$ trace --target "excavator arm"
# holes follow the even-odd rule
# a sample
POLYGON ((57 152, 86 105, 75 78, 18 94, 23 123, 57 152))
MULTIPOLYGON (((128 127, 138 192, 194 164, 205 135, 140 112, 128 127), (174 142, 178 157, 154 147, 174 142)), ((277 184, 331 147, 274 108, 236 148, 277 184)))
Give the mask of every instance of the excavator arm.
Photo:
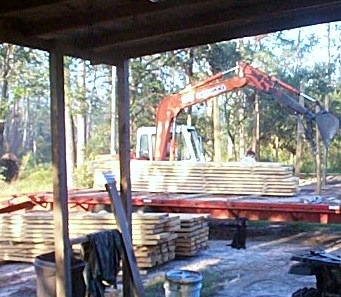
MULTIPOLYGON (((313 139, 313 122, 315 119, 324 144, 328 148, 332 140, 339 129, 339 119, 331 113, 323 109, 319 102, 289 85, 274 77, 272 77, 244 62, 238 62, 237 67, 224 72, 220 72, 199 83, 187 86, 186 88, 178 93, 167 96, 159 104, 156 115, 156 143, 154 160, 166 160, 167 146, 170 140, 169 138, 171 127, 180 111, 187 107, 200 103, 224 93, 248 86, 270 95, 282 105, 289 109, 296 114, 302 115, 306 122, 305 133, 308 140, 312 145, 314 151, 316 146, 313 139), (283 90, 302 96, 320 106, 320 112, 316 113, 312 110, 302 105, 283 90), (235 69, 240 69, 239 76, 234 76, 230 78, 223 80, 225 75, 235 69)), ((174 137, 171 143, 170 161, 174 159, 174 137)))
POLYGON ((247 85, 270 95, 282 105, 297 114, 302 115, 306 122, 305 129, 305 134, 307 139, 311 144, 315 153, 316 145, 314 141, 313 130, 313 121, 315 120, 321 135, 324 145, 328 148, 339 128, 339 119, 333 114, 324 110, 320 103, 318 101, 303 93, 291 86, 274 77, 272 77, 244 62, 239 62, 238 64, 243 76, 247 81, 247 85), (295 95, 300 95, 314 103, 314 107, 319 106, 320 110, 318 113, 302 105, 283 90, 293 93, 295 95))
MULTIPOLYGON (((169 142, 169 136, 172 124, 179 112, 185 108, 196 104, 204 102, 209 99, 232 90, 240 88, 246 85, 246 79, 241 77, 233 77, 229 79, 218 81, 217 80, 221 79, 226 73, 221 72, 197 84, 187 86, 185 89, 176 94, 173 94, 166 97, 161 101, 158 107, 156 115, 156 143, 154 160, 166 160, 167 146, 169 142)), ((175 143, 171 143, 171 149, 170 160, 174 159, 174 152, 171 151, 175 143)))

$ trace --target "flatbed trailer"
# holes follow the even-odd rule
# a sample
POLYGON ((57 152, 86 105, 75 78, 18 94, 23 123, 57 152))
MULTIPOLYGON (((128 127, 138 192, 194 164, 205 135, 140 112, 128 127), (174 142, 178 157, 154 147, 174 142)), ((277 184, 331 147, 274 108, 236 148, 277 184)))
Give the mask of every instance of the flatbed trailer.
MULTIPOLYGON (((291 197, 271 197, 200 194, 150 193, 132 192, 132 204, 134 208, 144 208, 150 211, 180 213, 210 213, 212 218, 221 219, 233 219, 237 217, 245 217, 251 220, 264 220, 277 222, 290 221, 300 221, 320 223, 341 223, 340 198, 330 195, 323 195, 317 196, 310 193, 305 194, 301 192, 299 195, 291 197)), ((69 210, 80 209, 87 211, 93 211, 96 206, 101 205, 110 205, 110 200, 107 192, 105 191, 91 189, 69 190, 68 197, 69 210)), ((31 207, 31 208, 40 207, 52 209, 53 203, 53 193, 50 192, 28 194, 17 200, 21 203, 15 203, 15 199, 12 199, 11 205, 0 205, 0 213, 5 213, 31 207)))

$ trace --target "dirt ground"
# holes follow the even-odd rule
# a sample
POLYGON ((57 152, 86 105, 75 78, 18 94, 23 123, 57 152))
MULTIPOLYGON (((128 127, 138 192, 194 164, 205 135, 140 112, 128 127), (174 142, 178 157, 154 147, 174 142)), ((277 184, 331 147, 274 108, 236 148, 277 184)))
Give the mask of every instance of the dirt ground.
MULTIPOLYGON (((225 276, 216 285, 220 287, 219 292, 213 297, 289 297, 296 290, 303 287, 313 287, 315 282, 314 276, 299 276, 287 274, 292 262, 290 258, 294 255, 301 254, 312 249, 323 249, 337 255, 341 253, 341 232, 318 231, 290 234, 275 233, 272 229, 273 234, 253 237, 248 237, 246 249, 237 250, 225 245, 231 242, 230 240, 210 240, 208 248, 196 256, 172 261, 142 276, 145 285, 154 279, 164 276, 165 272, 174 269, 182 269, 191 270, 209 273, 217 273, 225 276)), ((33 265, 18 263, 0 263, 0 297, 24 297, 36 296, 36 278, 33 265)))

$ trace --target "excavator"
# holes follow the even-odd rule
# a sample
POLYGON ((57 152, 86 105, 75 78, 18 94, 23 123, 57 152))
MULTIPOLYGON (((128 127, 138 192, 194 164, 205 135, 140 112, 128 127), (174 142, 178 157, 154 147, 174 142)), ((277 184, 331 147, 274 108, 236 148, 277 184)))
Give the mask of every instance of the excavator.
POLYGON ((250 87, 271 96, 281 105, 285 107, 295 115, 301 115, 305 123, 304 128, 305 135, 312 147, 314 152, 316 152, 316 145, 314 141, 313 124, 315 120, 323 142, 328 149, 339 128, 339 118, 335 115, 325 110, 321 104, 316 100, 293 87, 274 77, 270 76, 246 62, 240 61, 237 66, 224 72, 220 72, 198 83, 189 85, 178 93, 167 96, 160 103, 157 109, 155 127, 142 127, 138 129, 137 136, 136 159, 163 160, 179 160, 204 161, 204 156, 201 141, 194 127, 182 125, 176 125, 176 118, 179 113, 186 108, 206 101, 212 98, 225 93, 246 87, 250 87), (294 98, 289 94, 291 93, 296 96, 301 96, 313 103, 313 108, 309 108, 302 105, 294 98), (239 74, 225 79, 226 75, 235 71, 239 74), (186 153, 181 153, 179 158, 179 150, 186 153), (319 111, 315 112, 317 106, 319 107, 319 111), (178 137, 182 134, 182 138, 178 137))

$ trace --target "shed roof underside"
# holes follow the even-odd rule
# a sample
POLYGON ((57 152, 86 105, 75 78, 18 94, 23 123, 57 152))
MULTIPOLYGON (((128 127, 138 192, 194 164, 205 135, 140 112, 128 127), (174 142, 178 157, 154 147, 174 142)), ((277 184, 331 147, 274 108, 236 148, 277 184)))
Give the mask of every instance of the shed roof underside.
POLYGON ((337 21, 341 20, 341 0, 328 1, 314 0, 225 0, 160 0, 156 2, 145 0, 23 0, 19 1, 7 0, 2 0, 0 7, 0 42, 6 42, 49 51, 58 48, 63 54, 89 60, 95 63, 116 64, 118 60, 135 57, 232 39, 240 37, 257 35, 281 30, 327 22, 337 21))

